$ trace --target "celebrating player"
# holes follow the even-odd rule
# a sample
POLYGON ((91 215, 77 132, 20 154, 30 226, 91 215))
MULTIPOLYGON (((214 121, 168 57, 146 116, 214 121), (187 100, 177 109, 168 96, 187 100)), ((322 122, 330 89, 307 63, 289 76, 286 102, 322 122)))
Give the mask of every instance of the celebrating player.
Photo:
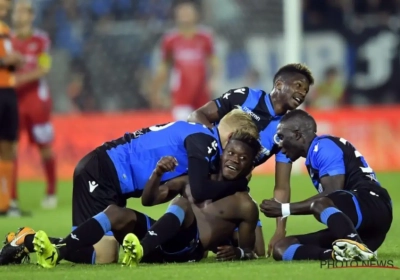
POLYGON ((5 215, 9 210, 11 203, 12 182, 14 171, 14 161, 16 157, 16 145, 18 137, 18 109, 17 98, 15 92, 15 71, 24 61, 21 55, 13 50, 10 38, 10 31, 8 26, 1 21, 6 17, 11 4, 11 0, 0 0, 0 179, 2 186, 0 189, 0 215, 5 215))
POLYGON ((301 110, 294 110, 285 115, 282 119, 277 131, 277 140, 282 148, 282 152, 293 161, 301 157, 306 158, 306 165, 312 181, 319 194, 301 202, 282 204, 272 199, 262 201, 261 210, 267 217, 275 217, 293 215, 314 215, 316 219, 329 228, 314 233, 286 237, 275 244, 273 255, 276 260, 325 260, 334 258, 339 261, 360 260, 370 260, 375 258, 373 251, 377 250, 384 241, 392 222, 392 206, 389 194, 379 183, 373 170, 367 163, 364 157, 345 139, 328 135, 316 136, 316 122, 310 115, 301 110))
POLYGON ((178 5, 175 9, 175 15, 177 28, 169 32, 163 37, 161 46, 162 60, 158 67, 152 90, 151 103, 152 107, 157 108, 166 102, 161 99, 161 91, 167 79, 169 70, 171 71, 172 112, 175 120, 185 120, 190 113, 211 99, 210 92, 214 80, 215 82, 218 69, 217 59, 214 54, 214 45, 211 32, 197 25, 198 17, 197 9, 193 3, 187 1, 178 5), (208 80, 208 74, 212 76, 208 80))
MULTIPOLYGON (((43 208, 54 208, 57 204, 57 200, 55 195, 56 181, 56 176, 55 161, 51 145, 53 138, 53 127, 50 121, 52 105, 50 94, 46 81, 44 77, 49 72, 51 64, 51 59, 48 53, 50 44, 47 34, 42 31, 34 30, 32 25, 35 16, 31 1, 20 1, 15 4, 13 15, 14 31, 12 41, 13 47, 25 57, 26 62, 23 68, 18 71, 16 76, 17 92, 19 107, 20 131, 26 130, 31 143, 38 147, 41 155, 47 182, 47 196, 42 202, 43 208)), ((17 172, 15 172, 12 200, 14 200, 12 207, 16 208, 17 192, 17 172)), ((15 214, 20 213, 15 209, 12 209, 15 214)))
MULTIPOLYGON (((162 185, 163 177, 170 172, 175 172, 179 161, 173 157, 163 157, 157 164, 145 186, 143 195, 154 198, 158 203, 163 203, 180 193, 184 196, 174 199, 163 216, 157 221, 137 211, 124 208, 121 212, 116 205, 109 206, 106 210, 88 221, 72 234, 75 237, 69 240, 65 239, 65 244, 54 248, 44 231, 37 232, 34 239, 39 265, 48 268, 54 267, 63 257, 87 244, 88 240, 92 240, 91 236, 96 236, 98 240, 109 230, 113 230, 115 236, 123 246, 125 253, 123 264, 130 266, 141 261, 150 263, 198 261, 203 258, 205 251, 213 248, 231 236, 235 227, 239 226, 239 249, 238 259, 254 259, 255 231, 258 219, 258 210, 256 204, 245 190, 213 202, 209 201, 199 204, 195 204, 189 187, 185 188, 191 180, 185 176, 173 179, 162 185)), ((221 165, 219 175, 219 180, 236 180, 246 177, 252 170, 255 158, 260 149, 259 141, 248 133, 238 132, 232 135, 221 158, 221 165)))
MULTIPOLYGON (((158 160, 163 156, 174 155, 178 162, 175 171, 164 174, 161 181, 165 182, 184 174, 188 174, 192 195, 195 200, 200 202, 209 199, 217 199, 242 190, 247 190, 248 181, 245 177, 232 181, 212 181, 208 178, 210 173, 218 173, 220 153, 225 146, 231 134, 238 129, 243 129, 258 139, 259 133, 250 116, 240 110, 233 110, 222 119, 219 128, 210 129, 203 125, 184 122, 182 121, 149 127, 132 133, 128 133, 119 139, 107 142, 87 155, 80 161, 75 169, 73 179, 73 207, 72 211, 74 231, 63 240, 67 244, 73 244, 75 236, 83 231, 93 232, 97 228, 101 228, 104 219, 102 215, 95 216, 114 203, 123 216, 127 198, 140 197, 144 187, 158 160)), ((79 251, 73 251, 66 257, 69 261, 82 263, 92 263, 95 255, 96 263, 110 263, 118 260, 118 245, 111 232, 107 232, 103 238, 103 232, 100 237, 93 234, 89 235, 90 240, 81 239, 82 243, 79 251), (101 240, 95 246, 93 240, 101 240)), ((33 235, 25 237, 27 249, 33 251, 32 243, 33 235)), ((13 248, 9 246, 3 248, 4 254, 13 248)))
MULTIPOLYGON (((252 117, 260 132, 261 141, 264 148, 261 158, 258 161, 257 165, 261 164, 267 160, 275 154, 276 165, 275 170, 275 182, 274 197, 279 201, 283 203, 289 202, 290 196, 290 175, 292 166, 290 160, 280 152, 280 148, 274 141, 274 137, 278 123, 284 114, 289 110, 293 110, 303 103, 311 85, 314 83, 314 79, 309 69, 305 66, 301 64, 288 64, 279 69, 274 78, 274 87, 269 94, 261 90, 252 89, 246 87, 230 90, 218 98, 204 105, 189 116, 188 121, 203 123, 212 128, 214 123, 218 123, 226 114, 238 106, 252 117)), ((277 219, 277 227, 268 247, 268 256, 271 252, 273 243, 285 236, 286 220, 277 219)))

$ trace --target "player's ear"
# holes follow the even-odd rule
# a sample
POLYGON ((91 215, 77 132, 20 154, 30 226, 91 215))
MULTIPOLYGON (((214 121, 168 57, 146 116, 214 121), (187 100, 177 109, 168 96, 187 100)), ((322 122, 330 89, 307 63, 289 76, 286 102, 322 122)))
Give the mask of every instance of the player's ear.
POLYGON ((275 88, 278 90, 282 90, 283 86, 283 82, 281 80, 277 80, 275 83, 275 88))

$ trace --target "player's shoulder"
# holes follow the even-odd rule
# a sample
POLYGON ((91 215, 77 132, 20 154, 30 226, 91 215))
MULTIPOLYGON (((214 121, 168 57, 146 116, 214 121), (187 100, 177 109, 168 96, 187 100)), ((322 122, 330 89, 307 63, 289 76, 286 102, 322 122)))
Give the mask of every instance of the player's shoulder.
POLYGON ((330 135, 322 135, 316 137, 311 144, 310 149, 308 153, 308 157, 312 160, 317 161, 323 158, 331 157, 340 155, 342 151, 337 141, 338 141, 337 137, 334 137, 330 135))
POLYGON ((237 94, 247 95, 250 94, 250 95, 259 97, 260 96, 264 93, 264 91, 260 89, 252 88, 244 86, 243 87, 233 88, 229 90, 230 93, 237 94))
POLYGON ((167 41, 171 41, 181 37, 180 33, 179 33, 178 29, 174 28, 167 30, 163 33, 162 40, 167 41))
POLYGON ((43 40, 47 40, 47 41, 49 40, 49 36, 47 32, 43 30, 39 29, 34 29, 33 33, 33 37, 39 39, 43 40))
POLYGON ((203 25, 198 25, 197 30, 197 34, 201 36, 203 36, 209 38, 213 37, 214 36, 214 32, 213 31, 210 27, 203 25))
POLYGON ((242 214, 244 214, 244 218, 245 217, 249 219, 254 218, 258 218, 258 206, 256 201, 252 198, 248 192, 237 192, 235 195, 237 199, 237 205, 240 209, 242 214))

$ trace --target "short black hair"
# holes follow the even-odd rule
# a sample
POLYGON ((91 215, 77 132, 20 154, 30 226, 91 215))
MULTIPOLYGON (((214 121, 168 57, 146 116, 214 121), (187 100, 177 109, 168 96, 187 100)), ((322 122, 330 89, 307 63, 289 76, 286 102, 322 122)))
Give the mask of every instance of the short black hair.
POLYGON ((280 122, 282 123, 293 122, 293 124, 298 130, 306 132, 307 131, 314 133, 318 132, 317 131, 317 125, 315 120, 311 115, 304 111, 300 109, 296 109, 287 113, 282 117, 280 122))
POLYGON ((244 130, 236 130, 231 136, 229 140, 229 141, 234 140, 240 141, 246 144, 250 147, 253 152, 255 157, 256 157, 261 150, 261 146, 260 141, 252 136, 251 134, 244 130))
POLYGON ((275 75, 273 81, 275 83, 277 79, 281 76, 288 74, 293 74, 295 73, 300 74, 305 76, 311 86, 312 85, 314 84, 314 78, 311 71, 305 64, 299 63, 291 63, 293 64, 288 64, 280 68, 276 74, 275 75))

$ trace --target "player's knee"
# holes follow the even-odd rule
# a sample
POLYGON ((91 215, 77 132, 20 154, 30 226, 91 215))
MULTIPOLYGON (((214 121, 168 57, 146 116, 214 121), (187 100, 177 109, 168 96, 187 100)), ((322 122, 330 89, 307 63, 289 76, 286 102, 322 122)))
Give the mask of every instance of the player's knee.
POLYGON ((285 260, 284 259, 285 254, 292 245, 297 244, 300 242, 294 237, 287 237, 278 241, 274 244, 273 251, 273 256, 274 260, 279 261, 285 260))
POLYGON ((174 199, 173 199, 170 205, 171 206, 175 205, 182 209, 185 213, 190 209, 191 209, 191 207, 190 203, 186 198, 182 197, 178 197, 174 199))
POLYGON ((327 208, 329 207, 333 207, 335 206, 331 199, 327 197, 323 197, 314 201, 311 205, 311 210, 314 215, 318 215, 327 208))
POLYGON ((112 236, 104 236, 100 241, 93 246, 95 250, 96 253, 95 258, 95 263, 98 264, 105 264, 114 263, 118 262, 119 255, 118 248, 119 250, 119 245, 115 238, 112 236))
POLYGON ((111 225, 112 230, 118 230, 124 227, 127 223, 131 223, 134 218, 136 217, 133 211, 124 211, 127 210, 116 205, 109 205, 104 211, 104 212, 107 216, 111 225))
POLYGON ((53 154, 51 147, 52 146, 46 145, 40 145, 39 148, 40 154, 42 159, 48 159, 52 158, 53 154))
POLYGON ((191 207, 190 203, 187 199, 182 197, 178 197, 173 200, 167 210, 166 213, 170 213, 176 216, 178 219, 181 225, 188 220, 188 216, 187 214, 191 212, 191 207))
POLYGON ((16 157, 17 150, 17 146, 15 142, 7 141, 0 141, 0 158, 7 161, 14 160, 16 157))

